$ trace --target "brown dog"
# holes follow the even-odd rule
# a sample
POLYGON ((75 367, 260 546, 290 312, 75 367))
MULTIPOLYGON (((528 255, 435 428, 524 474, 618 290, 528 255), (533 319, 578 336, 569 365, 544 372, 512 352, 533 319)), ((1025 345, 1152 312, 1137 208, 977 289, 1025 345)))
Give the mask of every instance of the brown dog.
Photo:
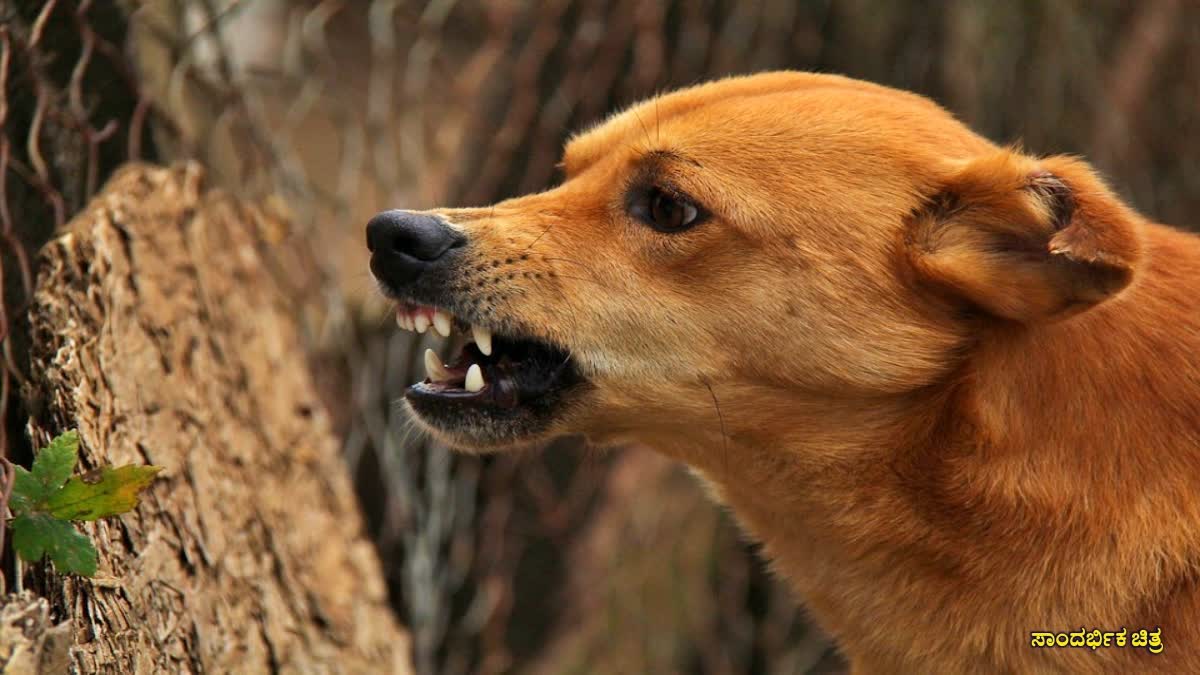
POLYGON ((728 79, 673 93, 634 107, 568 143, 562 186, 481 209, 381 213, 368 227, 372 269, 407 328, 472 329, 477 337, 449 367, 430 354, 430 379, 411 388, 406 398, 419 423, 447 443, 477 451, 523 445, 565 433, 583 433, 596 443, 642 442, 697 469, 756 537, 859 673, 1200 672, 1200 239, 1148 222, 1113 195, 1084 162, 1066 157, 1035 158, 985 141, 923 97, 839 77, 795 72, 728 79))

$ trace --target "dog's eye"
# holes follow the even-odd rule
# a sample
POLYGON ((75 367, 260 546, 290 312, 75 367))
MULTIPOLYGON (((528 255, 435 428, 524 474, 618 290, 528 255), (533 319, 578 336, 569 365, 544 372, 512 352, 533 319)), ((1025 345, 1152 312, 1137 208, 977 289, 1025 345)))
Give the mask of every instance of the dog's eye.
POLYGON ((633 200, 630 208, 633 214, 660 232, 679 232, 695 224, 701 214, 698 207, 684 198, 673 195, 659 188, 652 188, 633 200))

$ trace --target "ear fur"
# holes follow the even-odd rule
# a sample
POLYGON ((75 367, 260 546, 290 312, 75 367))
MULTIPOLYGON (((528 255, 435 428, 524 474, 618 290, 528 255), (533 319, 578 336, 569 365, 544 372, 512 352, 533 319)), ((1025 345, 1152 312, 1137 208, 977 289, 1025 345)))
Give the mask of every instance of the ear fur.
POLYGON ((919 279, 935 285, 998 317, 1024 322, 1055 320, 1086 310, 1129 285, 1140 255, 1141 218, 1114 196, 1084 161, 1060 156, 1038 160, 1007 150, 963 164, 951 172, 931 199, 911 217, 906 233, 907 255, 919 279))

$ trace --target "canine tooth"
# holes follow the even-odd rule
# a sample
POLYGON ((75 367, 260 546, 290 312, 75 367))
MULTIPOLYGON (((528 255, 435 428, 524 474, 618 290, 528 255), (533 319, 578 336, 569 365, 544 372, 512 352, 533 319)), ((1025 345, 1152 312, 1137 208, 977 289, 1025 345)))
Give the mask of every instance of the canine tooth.
POLYGON ((442 310, 437 310, 433 315, 433 325, 438 334, 444 337, 449 337, 451 330, 451 321, 452 317, 449 313, 442 310))
POLYGON ((422 334, 426 332, 430 325, 430 319, 428 315, 423 313, 418 313, 415 317, 415 329, 417 332, 422 334))
POLYGON ((472 364, 468 370, 465 378, 464 389, 470 392, 476 392, 481 391, 485 384, 481 369, 478 364, 472 364))
POLYGON ((406 330, 410 331, 414 331, 413 318, 410 314, 406 314, 404 318, 404 322, 403 326, 406 330))
POLYGON ((452 378, 452 374, 448 371, 435 351, 431 349, 427 349, 424 354, 424 359, 427 375, 431 381, 438 382, 446 381, 452 378))
POLYGON ((492 335, 490 330, 476 325, 472 325, 472 333, 476 344, 481 353, 485 355, 492 355, 492 335))

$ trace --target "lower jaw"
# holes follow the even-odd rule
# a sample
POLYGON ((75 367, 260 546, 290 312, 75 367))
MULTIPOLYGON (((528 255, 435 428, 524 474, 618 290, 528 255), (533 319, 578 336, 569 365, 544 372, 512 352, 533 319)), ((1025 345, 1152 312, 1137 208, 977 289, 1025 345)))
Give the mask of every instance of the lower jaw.
POLYGON ((511 408, 475 404, 470 401, 456 401, 423 394, 418 385, 409 388, 405 397, 407 407, 418 424, 440 441, 458 449, 479 452, 529 446, 546 440, 560 434, 570 401, 576 398, 584 384, 578 383, 559 391, 547 392, 533 400, 524 401, 518 406, 511 408))
POLYGON ((431 410, 410 399, 406 399, 407 407, 418 424, 440 442, 459 450, 478 452, 494 451, 531 445, 551 436, 551 424, 535 424, 528 420, 506 419, 480 411, 468 417, 455 415, 443 410, 431 410))

